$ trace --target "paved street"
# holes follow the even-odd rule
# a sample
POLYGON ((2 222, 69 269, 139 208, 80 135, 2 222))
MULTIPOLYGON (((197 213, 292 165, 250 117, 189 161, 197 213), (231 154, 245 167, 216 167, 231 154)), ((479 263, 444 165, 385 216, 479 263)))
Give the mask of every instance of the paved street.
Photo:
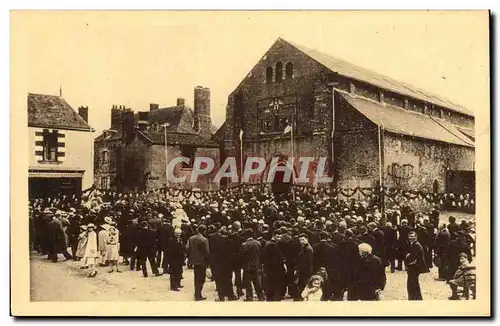
MULTIPOLYGON (((183 289, 179 292, 173 292, 169 290, 169 276, 165 275, 158 277, 151 276, 143 279, 141 272, 131 271, 123 265, 123 273, 108 273, 108 268, 100 267, 98 275, 94 278, 86 278, 87 272, 79 269, 79 262, 67 261, 60 254, 61 262, 53 263, 35 253, 31 257, 31 300, 36 301, 171 301, 193 301, 193 270, 184 271, 183 289)), ((438 270, 434 267, 431 272, 420 276, 424 299, 446 299, 450 294, 448 286, 443 282, 434 281, 438 270)), ((393 274, 388 273, 387 286, 383 294, 385 300, 406 300, 406 272, 397 272, 393 274)), ((215 300, 216 296, 214 282, 206 282, 204 289, 204 294, 208 300, 215 300)))

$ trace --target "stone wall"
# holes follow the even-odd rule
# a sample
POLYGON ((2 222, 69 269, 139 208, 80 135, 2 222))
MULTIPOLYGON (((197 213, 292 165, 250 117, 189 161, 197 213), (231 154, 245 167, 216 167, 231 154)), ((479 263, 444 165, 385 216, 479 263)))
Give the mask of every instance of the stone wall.
POLYGON ((463 170, 470 171, 474 170, 474 163, 475 157, 473 148, 408 137, 385 132, 384 135, 384 185, 391 187, 401 187, 405 189, 411 189, 431 192, 435 181, 437 181, 437 190, 440 192, 446 191, 445 186, 446 170, 463 170))
MULTIPOLYGON (((219 184, 214 184, 213 181, 220 166, 219 148, 196 148, 195 157, 209 157, 213 159, 215 165, 213 171, 207 175, 199 176, 197 182, 194 184, 190 183, 192 168, 182 168, 180 163, 175 166, 173 173, 177 178, 185 177, 185 182, 181 183, 176 183, 169 179, 169 186, 174 188, 187 189, 198 188, 204 190, 215 190, 219 188, 219 184)), ((147 190, 157 189, 166 186, 166 163, 165 151, 163 145, 151 145, 148 150, 148 155, 150 158, 145 172, 150 174, 147 181, 147 190)), ((177 146, 168 146, 167 154, 169 162, 176 157, 182 156, 180 148, 177 146)))

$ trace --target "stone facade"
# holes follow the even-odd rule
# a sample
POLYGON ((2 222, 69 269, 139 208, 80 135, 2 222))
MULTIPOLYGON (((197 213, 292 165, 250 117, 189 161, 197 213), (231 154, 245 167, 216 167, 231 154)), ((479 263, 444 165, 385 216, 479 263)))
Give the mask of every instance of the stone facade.
MULTIPOLYGON (((193 168, 182 168, 180 164, 177 164, 174 168, 173 174, 178 178, 184 177, 185 181, 180 183, 169 181, 169 186, 174 188, 183 189, 187 189, 198 188, 204 190, 215 190, 219 188, 219 184, 215 184, 213 181, 220 165, 219 148, 196 148, 195 157, 208 157, 213 159, 215 166, 211 173, 198 177, 195 184, 190 183, 193 168)), ((166 179, 165 150, 163 145, 151 145, 148 150, 148 156, 150 159, 145 170, 148 175, 146 189, 157 189, 166 186, 166 179)), ((182 155, 180 148, 177 146, 168 146, 167 153, 169 162, 173 159, 182 155)))
MULTIPOLYGON (((274 157, 306 156, 315 158, 316 163, 320 157, 327 157, 326 174, 334 178, 330 186, 347 187, 371 187, 379 185, 381 177, 384 185, 420 190, 433 190, 436 185, 439 191, 445 190, 445 175, 448 170, 474 170, 474 147, 458 145, 420 138, 404 136, 379 130, 379 126, 338 96, 341 92, 376 102, 383 106, 389 106, 421 114, 423 119, 436 119, 466 128, 474 128, 474 117, 459 109, 444 107, 441 100, 434 103, 425 101, 433 97, 424 96, 417 98, 395 91, 395 87, 387 89, 328 68, 327 59, 313 51, 308 53, 279 38, 229 96, 226 111, 226 120, 220 134, 221 158, 235 157, 240 168, 240 148, 243 149, 243 160, 250 156, 263 157, 267 163, 274 157), (283 134, 285 127, 293 123, 294 148, 292 153, 290 134, 283 134), (241 145, 240 141, 240 130, 244 131, 241 145)), ((266 181, 267 169, 262 175, 254 177, 251 182, 266 181)), ((313 177, 316 168, 313 163, 308 174, 313 177)), ((348 63, 333 61, 337 64, 348 67, 348 63)), ((295 171, 300 170, 300 164, 295 164, 295 171)), ((315 183, 312 177, 310 184, 315 183)))
POLYGON ((446 177, 447 171, 473 171, 475 162, 475 154, 473 149, 466 147, 440 143, 427 140, 405 137, 394 134, 388 133, 384 135, 384 184, 390 187, 396 187, 406 189, 417 189, 428 192, 432 192, 436 186, 438 192, 451 191, 452 186, 446 187, 446 177))
MULTIPOLYGON (((166 185, 165 145, 163 124, 168 123, 167 129, 168 139, 167 152, 169 161, 178 156, 186 156, 193 157, 202 156, 214 158, 215 170, 220 166, 219 145, 211 140, 213 127, 211 123, 210 112, 210 90, 205 87, 197 86, 194 90, 194 110, 185 106, 185 101, 181 98, 177 98, 177 105, 172 107, 160 108, 158 104, 150 104, 149 111, 141 111, 137 113, 121 105, 113 105, 111 112, 111 129, 105 131, 95 139, 96 152, 94 157, 95 177, 95 184, 98 188, 111 189, 122 192, 151 190, 160 188, 166 185)), ((178 164, 174 172, 176 176, 186 176, 186 183, 169 183, 169 186, 185 189, 190 188, 200 188, 206 190, 216 189, 220 186, 213 183, 215 172, 199 178, 197 183, 193 184, 189 183, 193 166, 182 166, 178 164)))

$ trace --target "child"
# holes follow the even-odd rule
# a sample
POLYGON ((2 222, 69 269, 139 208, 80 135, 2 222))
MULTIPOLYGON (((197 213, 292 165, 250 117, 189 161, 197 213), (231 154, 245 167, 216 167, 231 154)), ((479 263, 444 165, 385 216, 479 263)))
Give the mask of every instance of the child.
POLYGON ((82 266, 88 266, 90 269, 89 277, 94 277, 97 275, 97 271, 96 267, 98 260, 99 254, 97 248, 97 235, 95 232, 95 225, 91 223, 87 225, 87 235, 86 233, 87 240, 84 251, 83 249, 84 254, 82 260, 82 266))
POLYGON ((323 295, 322 286, 323 280, 321 276, 317 275, 314 275, 309 279, 308 284, 302 292, 302 298, 306 301, 321 301, 323 295))
POLYGON ((121 273, 118 266, 119 252, 119 235, 117 230, 114 226, 110 226, 108 234, 106 238, 106 260, 109 261, 111 269, 110 268, 109 273, 111 273, 115 270, 113 268, 115 265, 117 273, 121 273))

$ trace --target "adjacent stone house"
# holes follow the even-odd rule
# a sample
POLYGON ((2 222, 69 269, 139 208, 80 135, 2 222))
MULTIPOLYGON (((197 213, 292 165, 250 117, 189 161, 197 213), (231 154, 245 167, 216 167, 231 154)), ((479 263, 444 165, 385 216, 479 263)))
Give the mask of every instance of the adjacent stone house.
POLYGON ((184 183, 172 183, 170 179, 168 185, 175 188, 185 189, 198 188, 204 190, 210 190, 217 189, 219 185, 212 182, 219 165, 219 144, 211 140, 216 128, 211 124, 210 111, 210 89, 198 85, 194 90, 194 109, 187 107, 184 99, 178 98, 175 106, 160 108, 158 104, 150 104, 149 110, 136 112, 122 106, 114 105, 111 110, 111 128, 105 131, 95 139, 96 154, 94 159, 95 165, 95 178, 96 186, 101 189, 113 189, 120 192, 152 190, 161 188, 167 185, 166 174, 167 162, 179 156, 191 158, 189 164, 177 164, 173 172, 176 177, 187 176, 184 183), (190 183, 194 157, 203 156, 212 158, 215 163, 214 172, 199 178, 195 184, 190 183), (164 123, 168 124, 165 135, 164 123), (167 145, 165 152, 165 137, 167 145))

